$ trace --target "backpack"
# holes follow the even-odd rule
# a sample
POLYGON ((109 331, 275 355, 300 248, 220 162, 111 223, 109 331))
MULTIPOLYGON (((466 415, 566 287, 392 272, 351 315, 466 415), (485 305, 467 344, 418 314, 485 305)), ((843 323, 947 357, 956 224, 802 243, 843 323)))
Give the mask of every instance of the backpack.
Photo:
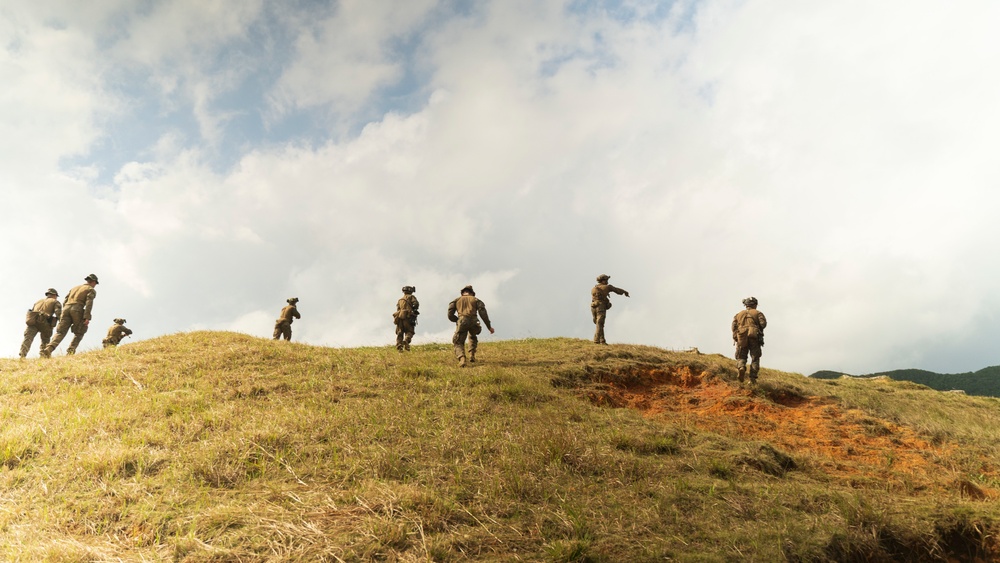
POLYGON ((32 310, 28 310, 26 314, 26 326, 36 326, 38 323, 40 317, 40 313, 36 311, 32 310))
POLYGON ((756 316, 746 310, 741 319, 741 323, 738 329, 739 335, 744 335, 748 338, 756 339, 760 337, 760 329, 757 323, 756 316))

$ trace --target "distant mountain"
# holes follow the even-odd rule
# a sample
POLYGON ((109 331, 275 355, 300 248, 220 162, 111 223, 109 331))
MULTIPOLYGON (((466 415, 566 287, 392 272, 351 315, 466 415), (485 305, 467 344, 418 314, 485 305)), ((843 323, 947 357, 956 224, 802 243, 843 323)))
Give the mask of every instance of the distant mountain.
POLYGON ((970 395, 1000 397, 1000 366, 990 366, 977 371, 955 374, 944 374, 918 369, 905 369, 861 375, 853 375, 835 371, 825 370, 815 372, 810 377, 820 379, 835 379, 845 376, 861 378, 868 378, 884 376, 896 380, 914 382, 940 391, 961 390, 970 395))

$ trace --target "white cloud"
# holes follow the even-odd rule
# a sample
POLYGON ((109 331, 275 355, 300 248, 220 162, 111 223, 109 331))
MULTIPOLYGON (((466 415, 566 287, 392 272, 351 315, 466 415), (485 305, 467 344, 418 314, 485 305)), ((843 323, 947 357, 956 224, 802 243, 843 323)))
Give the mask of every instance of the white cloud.
POLYGON ((275 103, 282 109, 328 106, 339 112, 353 111, 366 104, 373 92, 400 79, 405 69, 398 58, 401 54, 392 48, 391 42, 403 40, 420 26, 430 10, 437 4, 437 0, 412 0, 405 2, 373 2, 362 0, 343 0, 338 2, 332 16, 305 28, 297 38, 295 46, 296 59, 283 73, 274 94, 275 103))
MULTIPOLYGON (((986 3, 939 11, 934 3, 810 4, 755 0, 688 3, 657 19, 654 3, 632 2, 639 16, 629 18, 594 10, 569 14, 566 2, 488 2, 460 15, 437 3, 340 2, 332 12, 292 12, 273 25, 303 22, 289 45, 241 51, 252 30, 274 42, 283 36, 266 21, 271 4, 163 2, 143 13, 107 3, 102 16, 53 28, 28 11, 0 22, 21 35, 18 50, 0 53, 0 72, 12 78, 0 129, 25 136, 0 163, 0 177, 18 177, 40 191, 9 190, 9 200, 26 215, 8 211, 7 236, 44 221, 31 247, 5 249, 7 263, 30 263, 33 276, 9 281, 7 294, 28 304, 53 283, 63 292, 92 270, 102 276, 97 312, 124 317, 145 336, 204 327, 240 330, 267 337, 286 296, 299 296, 303 319, 295 324, 296 340, 333 345, 389 344, 393 338, 390 315, 401 284, 416 285, 423 309, 416 342, 449 339, 444 307, 467 282, 475 284, 503 338, 592 335, 588 293, 596 274, 606 272, 633 297, 615 297, 606 332, 611 340, 729 353, 729 322, 744 296, 756 294, 770 320, 764 365, 807 372, 823 368, 865 371, 911 366, 956 371, 997 363, 981 335, 1000 330, 991 283, 1000 270, 990 246, 996 237, 997 172, 989 154, 1000 113, 993 108, 1000 82, 986 71, 1000 50, 989 24, 998 9, 986 3), (98 54, 162 84, 161 115, 132 117, 153 122, 175 113, 198 122, 202 140, 193 144, 169 118, 150 145, 136 148, 109 185, 99 185, 100 162, 64 167, 59 159, 84 152, 108 131, 104 113, 145 106, 135 84, 111 94, 98 54), (238 112, 256 112, 273 101, 283 113, 266 125, 283 136, 232 146, 230 113, 215 103, 249 76, 274 81, 238 112), (330 110, 349 122, 380 113, 354 134, 295 133, 297 118, 325 122, 330 110), (428 99, 407 114, 378 107, 386 87, 428 99), (262 71, 283 47, 295 55, 285 66, 262 71), (235 69, 222 69, 209 58, 234 51, 235 69), (109 43, 97 39, 112 21, 126 22, 109 43), (214 160, 221 147, 238 157, 231 168, 214 160)), ((12 319, 22 303, 8 303, 0 311, 12 319)))

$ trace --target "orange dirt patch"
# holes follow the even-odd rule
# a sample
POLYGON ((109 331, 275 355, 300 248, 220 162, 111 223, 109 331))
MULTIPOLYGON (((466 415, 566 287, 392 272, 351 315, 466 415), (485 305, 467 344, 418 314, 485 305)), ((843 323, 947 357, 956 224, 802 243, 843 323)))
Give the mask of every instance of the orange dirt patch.
POLYGON ((687 367, 674 370, 653 370, 627 374, 628 384, 612 383, 605 392, 591 394, 591 400, 599 404, 638 409, 651 418, 662 419, 739 439, 768 442, 836 479, 858 486, 876 485, 901 490, 917 491, 956 482, 957 476, 942 463, 955 446, 935 446, 909 428, 873 417, 859 410, 842 408, 829 399, 785 394, 764 398, 754 395, 751 389, 735 385, 712 375, 692 373, 687 367))

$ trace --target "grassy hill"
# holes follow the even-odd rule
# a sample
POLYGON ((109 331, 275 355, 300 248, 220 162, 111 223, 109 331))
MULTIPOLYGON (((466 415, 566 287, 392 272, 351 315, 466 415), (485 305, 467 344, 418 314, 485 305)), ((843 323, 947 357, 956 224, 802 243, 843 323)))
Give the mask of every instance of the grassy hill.
POLYGON ((731 359, 628 345, 599 346, 573 339, 485 342, 474 367, 458 369, 447 345, 417 346, 407 355, 390 348, 336 349, 278 342, 229 333, 201 332, 175 335, 53 360, 0 361, 0 560, 11 561, 554 561, 856 561, 996 559, 998 555, 998 400, 945 394, 912 384, 889 381, 818 380, 764 369, 756 389, 737 384, 731 359))
POLYGON ((1000 366, 992 366, 977 371, 957 374, 942 374, 929 371, 914 369, 905 369, 855 376, 827 370, 814 373, 810 377, 821 379, 835 379, 847 375, 851 377, 868 378, 884 376, 899 381, 908 381, 920 384, 940 391, 961 390, 971 395, 995 397, 1000 397, 1000 366))

